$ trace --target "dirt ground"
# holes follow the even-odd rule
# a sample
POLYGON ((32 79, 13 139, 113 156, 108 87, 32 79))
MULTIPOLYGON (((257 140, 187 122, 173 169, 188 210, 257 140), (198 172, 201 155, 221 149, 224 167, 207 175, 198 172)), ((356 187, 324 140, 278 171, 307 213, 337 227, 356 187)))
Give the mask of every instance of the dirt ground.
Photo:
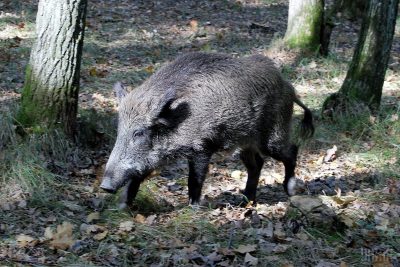
MULTIPOLYGON (((338 90, 344 79, 356 42, 361 20, 340 19, 332 35, 330 55, 325 59, 314 55, 303 56, 284 47, 282 41, 286 29, 288 2, 279 0, 163 1, 101 0, 89 1, 81 76, 80 109, 81 145, 73 145, 59 137, 37 136, 25 141, 13 134, 12 118, 23 86, 25 69, 33 41, 37 1, 5 1, 0 2, 0 132, 0 266, 320 266, 400 266, 400 178, 399 174, 400 124, 399 58, 400 48, 399 31, 396 32, 383 92, 382 109, 379 115, 363 114, 334 121, 322 120, 320 114, 322 102, 329 94, 338 90), (213 156, 203 191, 204 205, 200 207, 188 207, 186 159, 179 159, 163 167, 158 175, 144 182, 132 209, 118 211, 118 197, 104 193, 99 188, 104 166, 115 139, 116 103, 111 86, 119 80, 133 90, 163 64, 186 52, 191 51, 223 52, 238 56, 260 53, 270 56, 296 88, 305 103, 312 109, 315 116, 316 133, 313 139, 301 147, 295 175, 305 183, 305 193, 290 198, 282 191, 283 167, 278 161, 267 159, 261 174, 257 202, 245 205, 240 190, 244 188, 247 174, 237 155, 218 154, 213 156)), ((295 127, 301 111, 296 109, 295 127)))

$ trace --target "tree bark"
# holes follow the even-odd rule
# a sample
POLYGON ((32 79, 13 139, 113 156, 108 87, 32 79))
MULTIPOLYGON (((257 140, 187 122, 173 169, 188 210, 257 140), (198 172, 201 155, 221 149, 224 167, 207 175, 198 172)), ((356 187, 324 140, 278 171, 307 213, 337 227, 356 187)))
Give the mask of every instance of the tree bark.
POLYGON ((365 7, 366 5, 365 0, 334 0, 330 6, 329 5, 325 6, 324 18, 324 22, 321 28, 321 39, 320 44, 321 42, 320 54, 323 56, 327 56, 329 53, 329 47, 331 34, 333 29, 336 25, 338 18, 338 13, 344 13, 346 18, 353 20, 362 19, 365 14, 365 7))
POLYGON ((325 113, 329 108, 334 112, 344 108, 350 108, 354 102, 362 103, 368 106, 371 111, 375 112, 379 109, 382 93, 382 88, 390 54, 396 21, 399 0, 369 0, 367 8, 367 14, 364 18, 359 36, 359 39, 347 75, 343 84, 338 93, 331 96, 325 101, 323 109, 325 113))
POLYGON ((368 1, 362 0, 335 0, 340 2, 340 8, 341 12, 343 12, 345 17, 351 20, 356 20, 360 18, 364 15, 365 11, 366 5, 368 1))
POLYGON ((323 23, 324 11, 324 0, 289 0, 289 10, 288 25, 285 37, 285 43, 291 48, 297 48, 303 51, 310 52, 314 52, 318 50, 320 46, 320 39, 321 27, 323 23))
POLYGON ((78 98, 81 59, 84 33, 87 0, 40 0, 36 21, 36 40, 32 49, 29 63, 27 67, 20 111, 18 117, 19 122, 24 126, 37 128, 41 130, 57 127, 61 128, 70 136, 74 135, 76 128, 76 122, 78 98))

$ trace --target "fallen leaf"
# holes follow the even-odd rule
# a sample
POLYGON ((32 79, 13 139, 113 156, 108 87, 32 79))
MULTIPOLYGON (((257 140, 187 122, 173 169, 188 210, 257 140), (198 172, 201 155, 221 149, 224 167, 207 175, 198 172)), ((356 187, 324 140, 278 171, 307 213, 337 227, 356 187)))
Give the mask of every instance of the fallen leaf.
POLYGON ((282 253, 286 252, 289 247, 289 245, 279 244, 278 245, 274 247, 273 252, 279 254, 277 253, 282 253))
POLYGON ((313 61, 309 64, 309 68, 314 69, 318 66, 317 65, 315 61, 313 61))
POLYGON ((335 160, 337 156, 336 154, 337 150, 337 146, 335 144, 332 148, 327 150, 326 153, 325 157, 324 158, 324 162, 329 162, 334 160, 334 158, 335 160))
POLYGON ((93 68, 90 68, 89 73, 90 76, 97 76, 98 71, 97 70, 95 67, 91 67, 93 68))
POLYGON ((86 233, 88 234, 99 233, 107 230, 106 229, 106 228, 102 226, 97 225, 93 224, 95 225, 86 225, 82 224, 80 228, 82 228, 79 230, 83 231, 82 230, 86 229, 86 233))
POLYGON ((90 213, 87 217, 87 220, 86 218, 87 223, 90 223, 96 220, 99 220, 100 218, 100 213, 98 212, 94 212, 90 213))
POLYGON ((54 234, 52 229, 50 228, 52 227, 46 227, 45 230, 44 237, 48 240, 53 238, 54 234))
POLYGON ((258 263, 258 258, 252 256, 248 253, 247 252, 244 259, 245 265, 246 263, 249 264, 251 266, 256 266, 258 263))
POLYGON ((198 29, 198 21, 193 19, 191 20, 190 20, 189 24, 192 30, 193 31, 197 31, 198 29))
POLYGON ((51 241, 50 242, 50 246, 55 249, 58 249, 65 250, 71 247, 74 243, 73 237, 73 233, 72 231, 74 227, 74 225, 68 222, 63 222, 62 224, 57 226, 57 229, 53 236, 51 241))
POLYGON ((144 224, 146 223, 146 217, 140 214, 137 214, 134 219, 135 221, 139 223, 144 224))
POLYGON ((192 253, 197 250, 198 250, 198 247, 197 246, 192 244, 193 245, 191 245, 188 247, 183 248, 183 250, 187 253, 192 253))
POLYGON ((150 65, 146 67, 145 70, 146 72, 150 74, 154 73, 154 69, 155 71, 154 66, 150 65))
POLYGON ((236 249, 233 251, 243 254, 255 251, 257 246, 255 245, 247 244, 249 245, 241 245, 236 249))
POLYGON ((212 262, 218 262, 222 260, 223 256, 218 254, 217 252, 215 252, 211 253, 211 254, 207 256, 207 259, 212 262))
POLYGON ((124 221, 126 222, 121 222, 119 226, 119 229, 122 231, 128 232, 132 230, 134 228, 134 224, 133 221, 124 221))
POLYGON ((219 262, 218 265, 219 266, 223 267, 227 267, 232 266, 232 265, 229 260, 224 260, 226 261, 219 262))
POLYGON ((356 224, 356 219, 352 216, 349 214, 345 212, 343 212, 339 214, 340 221, 344 223, 346 226, 351 228, 355 226, 356 224))
POLYGON ((285 242, 287 237, 285 232, 283 228, 283 226, 281 222, 277 222, 275 225, 273 235, 274 239, 279 242, 285 242))
POLYGON ((393 264, 391 262, 391 258, 384 254, 379 254, 381 255, 374 255, 372 261, 372 267, 393 267, 393 264))
POLYGON ((393 114, 390 119, 391 123, 392 122, 398 121, 399 117, 399 115, 397 114, 393 114))
POLYGON ((233 172, 232 170, 231 177, 235 179, 240 179, 242 174, 242 171, 238 170, 234 170, 233 172))
POLYGON ((325 156, 320 156, 317 161, 314 161, 315 164, 320 165, 321 165, 324 161, 325 156))
POLYGON ((272 173, 272 175, 275 181, 276 182, 280 184, 283 183, 284 179, 284 176, 278 173, 272 173))
POLYGON ((321 199, 317 197, 311 196, 299 195, 297 196, 291 196, 290 201, 291 205, 298 209, 303 213, 307 214, 310 213, 323 205, 323 203, 321 199))
POLYGON ((273 237, 273 223, 271 222, 269 222, 267 226, 268 227, 262 228, 257 229, 257 234, 263 236, 270 238, 273 237))
POLYGON ((30 236, 23 234, 21 234, 16 237, 17 244, 20 248, 31 247, 35 246, 38 242, 39 241, 30 236))
POLYGON ((151 215, 146 218, 146 224, 148 225, 152 225, 157 217, 157 215, 153 214, 155 215, 151 215))
POLYGON ((99 233, 93 236, 93 240, 94 239, 98 241, 102 240, 107 236, 108 232, 107 230, 104 231, 99 233))
POLYGON ((310 239, 308 235, 306 233, 302 232, 298 233, 296 235, 297 238, 303 241, 306 241, 310 239))
POLYGON ((332 199, 338 204, 342 206, 345 206, 352 202, 356 200, 357 198, 353 196, 342 196, 336 195, 338 196, 333 196, 332 199))

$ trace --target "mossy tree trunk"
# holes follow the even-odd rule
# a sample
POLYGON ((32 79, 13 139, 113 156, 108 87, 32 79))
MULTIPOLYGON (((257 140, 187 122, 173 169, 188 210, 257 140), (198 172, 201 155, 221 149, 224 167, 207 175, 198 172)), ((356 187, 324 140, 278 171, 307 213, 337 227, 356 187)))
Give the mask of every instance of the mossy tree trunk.
POLYGON ((289 0, 289 11, 288 24, 284 42, 291 48, 297 48, 306 52, 314 52, 318 50, 320 46, 320 38, 324 15, 324 0, 289 0))
POLYGON ((354 103, 361 103, 369 107, 372 112, 376 112, 380 105, 382 93, 382 88, 387 67, 390 54, 396 21, 399 0, 369 0, 367 6, 367 14, 364 18, 359 36, 359 39, 347 75, 343 84, 338 93, 331 96, 324 102, 323 112, 342 112, 349 108, 354 107, 354 103))
POLYGON ((70 136, 74 135, 76 128, 76 122, 81 58, 83 42, 87 0, 40 0, 36 21, 36 40, 32 48, 30 59, 27 67, 20 111, 17 118, 22 125, 35 128, 46 129, 57 127, 62 129, 70 136))

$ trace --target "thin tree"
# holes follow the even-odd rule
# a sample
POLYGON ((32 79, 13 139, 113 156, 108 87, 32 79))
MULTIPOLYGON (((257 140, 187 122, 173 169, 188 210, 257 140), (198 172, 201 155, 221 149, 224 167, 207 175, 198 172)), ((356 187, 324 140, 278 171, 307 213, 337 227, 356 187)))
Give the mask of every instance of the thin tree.
POLYGON ((329 54, 329 47, 331 34, 334 27, 338 24, 338 20, 341 19, 342 21, 344 17, 351 20, 356 20, 362 18, 365 14, 365 0, 333 0, 330 5, 326 5, 324 9, 324 22, 321 27, 321 36, 320 40, 321 46, 319 51, 321 55, 326 56, 329 54), (344 12, 345 16, 341 15, 339 19, 339 14, 339 13, 343 14, 344 12))
POLYGON ((17 118, 22 125, 42 129, 61 127, 70 137, 75 133, 79 87, 80 69, 85 23, 87 0, 39 0, 36 22, 36 40, 32 48, 29 63, 27 67, 20 110, 17 118))
POLYGON ((306 52, 316 52, 320 47, 320 39, 324 16, 324 0, 289 0, 289 13, 287 30, 285 36, 285 43, 291 48, 297 48, 306 52))
POLYGON ((369 0, 367 4, 367 14, 364 18, 362 24, 358 42, 346 77, 342 86, 338 92, 328 97, 323 106, 323 112, 327 114, 350 111, 353 107, 357 106, 356 103, 360 103, 367 106, 372 112, 376 112, 379 108, 382 94, 382 88, 387 67, 391 49, 396 21, 399 0, 369 0))

